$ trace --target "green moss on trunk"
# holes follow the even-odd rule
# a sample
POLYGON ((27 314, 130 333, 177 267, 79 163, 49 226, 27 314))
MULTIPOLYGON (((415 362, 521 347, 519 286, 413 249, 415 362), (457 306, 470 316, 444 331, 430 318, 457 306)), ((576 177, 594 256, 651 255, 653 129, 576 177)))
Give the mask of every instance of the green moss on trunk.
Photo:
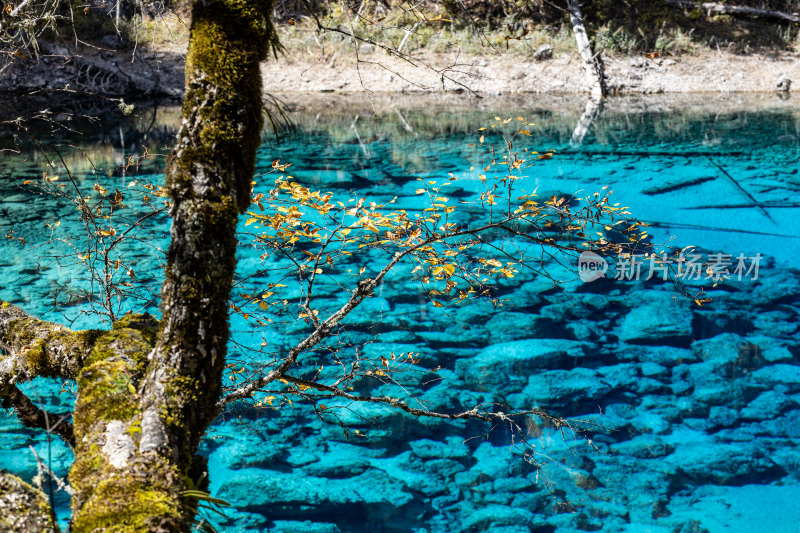
POLYGON ((76 442, 75 459, 69 474, 70 485, 76 490, 73 519, 70 528, 72 532, 116 532, 179 531, 187 521, 180 511, 180 489, 183 485, 178 468, 167 459, 153 454, 144 456, 135 454, 141 431, 141 412, 138 386, 154 344, 157 324, 153 318, 145 315, 128 315, 114 325, 113 329, 98 338, 77 379, 78 393, 74 414, 76 442))
POLYGON ((76 459, 68 479, 77 491, 72 531, 76 533, 110 531, 188 531, 193 515, 193 502, 184 502, 179 495, 205 476, 206 464, 195 455, 199 441, 216 414, 229 333, 227 304, 235 269, 237 218, 250 204, 251 186, 262 125, 260 62, 277 43, 270 21, 272 0, 212 0, 193 3, 181 132, 167 168, 167 183, 172 195, 172 241, 168 252, 160 330, 142 325, 137 317, 126 317, 98 340, 78 378, 79 393, 75 414, 76 459))

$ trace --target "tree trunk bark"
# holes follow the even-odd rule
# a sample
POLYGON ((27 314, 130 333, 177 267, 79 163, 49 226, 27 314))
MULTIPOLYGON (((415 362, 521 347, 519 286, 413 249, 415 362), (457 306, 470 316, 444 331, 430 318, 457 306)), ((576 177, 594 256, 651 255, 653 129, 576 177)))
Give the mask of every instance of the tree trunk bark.
POLYGON ((0 301, 0 398, 4 407, 13 407, 25 424, 50 431, 58 419, 35 406, 15 384, 38 376, 76 380, 78 392, 71 425, 62 423, 59 434, 74 447, 75 458, 68 477, 74 493, 71 533, 108 531, 141 532, 189 532, 197 507, 198 492, 208 487, 206 462, 195 454, 200 440, 217 413, 229 334, 228 301, 236 264, 236 228, 238 217, 250 204, 252 181, 262 125, 262 88, 259 64, 278 44, 271 22, 272 0, 197 0, 193 3, 182 125, 166 171, 173 220, 165 281, 162 291, 162 321, 144 315, 129 315, 114 324, 112 331, 75 331, 33 318, 18 308, 0 301))
POLYGON ((0 399, 14 407, 32 425, 50 424, 48 414, 37 410, 14 384, 39 375, 76 379, 78 389, 72 426, 65 426, 63 437, 74 444, 75 459, 68 477, 74 492, 71 533, 107 531, 144 532, 189 532, 196 510, 197 491, 207 488, 206 465, 196 454, 199 441, 216 415, 229 334, 228 301, 236 264, 236 227, 239 215, 249 207, 256 154, 263 125, 259 63, 277 43, 270 19, 272 0, 198 0, 193 3, 182 126, 167 168, 167 183, 171 193, 173 222, 165 281, 162 291, 162 322, 148 316, 130 315, 117 322, 111 332, 76 332, 29 317, 19 309, 2 302, 0 310, 0 368, 0 399))
POLYGON ((12 475, 0 472, 0 531, 7 533, 54 533, 58 532, 54 516, 43 493, 12 475))
POLYGON ((608 93, 604 72, 604 65, 600 53, 594 53, 591 42, 586 31, 579 0, 567 0, 567 8, 570 18, 579 53, 582 59, 584 69, 589 86, 592 98, 597 99, 604 98, 608 93))

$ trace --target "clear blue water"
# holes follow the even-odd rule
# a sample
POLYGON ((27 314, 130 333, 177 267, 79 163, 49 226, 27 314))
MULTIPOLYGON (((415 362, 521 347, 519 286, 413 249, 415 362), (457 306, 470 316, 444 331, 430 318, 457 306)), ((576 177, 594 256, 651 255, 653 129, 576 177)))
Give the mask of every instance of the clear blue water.
MULTIPOLYGON (((418 352, 419 367, 442 367, 438 374, 423 371, 403 392, 369 379, 356 384, 359 393, 408 393, 433 409, 456 411, 479 401, 517 408, 531 405, 605 426, 591 434, 598 451, 568 434, 529 419, 522 431, 535 444, 543 469, 536 469, 514 450, 509 429, 474 424, 419 421, 386 408, 325 401, 350 431, 319 419, 307 404, 236 408, 217 422, 202 447, 210 459, 211 493, 231 503, 227 519, 215 518, 219 531, 747 532, 766 526, 777 532, 798 531, 800 494, 800 346, 796 342, 800 301, 799 115, 784 101, 712 102, 699 107, 695 101, 612 101, 579 147, 569 141, 581 109, 580 101, 566 107, 532 108, 511 100, 482 104, 482 107, 416 102, 408 108, 372 111, 369 106, 319 115, 312 111, 296 113, 297 134, 283 142, 266 141, 259 152, 259 172, 268 170, 274 159, 293 163, 290 172, 300 182, 346 199, 354 195, 419 209, 416 179, 462 178, 451 195, 471 199, 479 183, 470 179, 484 156, 473 144, 494 116, 523 116, 532 121, 530 148, 557 150, 557 156, 529 170, 524 186, 541 194, 581 192, 584 196, 607 184, 636 217, 652 222, 655 240, 750 256, 765 255, 757 281, 726 282, 716 286, 701 280, 713 302, 701 308, 675 297, 671 284, 655 281, 581 283, 574 265, 546 264, 564 290, 526 271, 501 285, 496 294, 506 301, 499 311, 482 301, 444 311, 430 306, 405 269, 390 277, 346 326, 335 342, 371 358, 390 353, 418 352), (557 507, 547 484, 570 503, 557 507)), ((42 159, 31 151, 1 164, 0 231, 24 237, 28 244, 5 239, 0 297, 49 318, 82 327, 97 321, 85 296, 69 299, 76 289, 88 289, 83 267, 69 258, 51 234, 81 236, 74 209, 67 202, 29 193, 19 182, 42 175, 42 159)), ((76 164, 76 179, 124 191, 131 180, 161 182, 159 157, 145 161, 137 173, 120 161, 142 149, 131 141, 123 149, 115 134, 81 141, 96 158, 96 174, 76 164)), ((286 312, 255 333, 241 317, 234 317, 230 362, 254 367, 289 346, 309 328, 286 312)), ((32 445, 63 476, 72 457, 56 438, 50 442, 0 414, 1 467, 30 479, 35 473, 32 445)), ((150 286, 157 288, 168 220, 155 216, 140 240, 120 252, 150 286)), ((261 250, 243 245, 239 265, 240 293, 281 282, 290 266, 284 259, 260 260, 261 250)), ((58 385, 36 382, 30 389, 56 410, 68 411, 72 399, 58 385)), ((141 136, 141 125, 125 135, 162 152, 169 135, 141 136)), ((322 309, 334 308, 342 297, 334 282, 319 287, 322 309)), ((367 253, 353 257, 353 268, 373 268, 381 258, 367 253)), ((331 355, 322 349, 308 357, 307 366, 331 365, 331 355)), ((298 296, 288 281, 281 295, 292 304, 298 296)), ((62 518, 68 514, 64 493, 56 495, 62 518)), ((257 191, 264 191, 273 177, 257 177, 257 191)), ((153 309, 157 302, 137 299, 136 308, 153 309)))

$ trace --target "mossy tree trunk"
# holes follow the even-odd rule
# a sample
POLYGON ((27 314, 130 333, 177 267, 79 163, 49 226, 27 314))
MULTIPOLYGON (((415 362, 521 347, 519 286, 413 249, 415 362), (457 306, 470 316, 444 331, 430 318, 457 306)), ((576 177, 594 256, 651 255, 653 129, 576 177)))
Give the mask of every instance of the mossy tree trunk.
POLYGON ((167 183, 171 192, 173 221, 160 324, 149 316, 127 316, 109 332, 96 331, 78 332, 32 318, 16 307, 3 303, 0 315, 0 397, 32 426, 59 419, 36 408, 14 384, 40 375, 75 380, 79 386, 72 424, 61 421, 65 439, 74 445, 75 459, 68 478, 75 492, 71 532, 114 531, 187 532, 196 502, 182 495, 189 489, 204 488, 200 479, 207 479, 205 464, 196 454, 198 443, 217 411, 229 332, 227 303, 234 274, 237 218, 250 204, 252 178, 262 125, 260 63, 276 40, 270 22, 271 0, 196 0, 193 6, 182 125, 167 171, 167 183))

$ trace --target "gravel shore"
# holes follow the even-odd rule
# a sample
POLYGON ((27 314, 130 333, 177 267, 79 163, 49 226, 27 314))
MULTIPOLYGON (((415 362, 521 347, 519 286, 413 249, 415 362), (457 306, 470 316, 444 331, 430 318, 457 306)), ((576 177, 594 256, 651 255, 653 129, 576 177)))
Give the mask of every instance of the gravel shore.
MULTIPOLYGON (((414 62, 405 61, 379 50, 371 50, 365 46, 360 50, 358 62, 352 50, 323 54, 318 51, 289 50, 284 56, 263 63, 264 90, 268 93, 364 93, 438 93, 463 92, 486 96, 517 94, 581 94, 587 91, 580 58, 566 53, 544 60, 524 59, 512 54, 495 53, 468 57, 458 53, 414 52, 414 62)), ((744 54, 707 50, 690 55, 651 58, 641 55, 622 57, 605 57, 608 82, 612 94, 628 95, 683 93, 785 92, 793 81, 800 81, 800 54, 794 51, 744 54)), ((129 80, 158 78, 163 94, 179 97, 183 90, 184 49, 178 44, 169 50, 136 53, 134 61, 129 51, 96 51, 84 56, 83 64, 93 53, 102 65, 115 71, 105 77, 123 88, 123 96, 141 96, 142 90, 129 80)), ((67 54, 54 54, 20 60, 0 76, 0 91, 20 93, 45 89, 92 89, 81 85, 87 80, 85 71, 67 54)))
MULTIPOLYGON (((566 54, 544 61, 522 61, 517 57, 499 55, 495 56, 466 58, 453 54, 419 54, 417 64, 411 64, 379 50, 365 55, 362 51, 358 64, 353 56, 313 56, 298 53, 265 63, 262 68, 266 92, 355 92, 360 91, 389 92, 475 92, 482 95, 501 95, 523 93, 572 94, 586 92, 586 83, 579 56, 566 54)), ((762 92, 774 92, 800 79, 800 59, 796 53, 738 55, 722 51, 706 51, 692 56, 649 58, 644 56, 606 57, 608 83, 612 93, 623 94, 762 92)))

